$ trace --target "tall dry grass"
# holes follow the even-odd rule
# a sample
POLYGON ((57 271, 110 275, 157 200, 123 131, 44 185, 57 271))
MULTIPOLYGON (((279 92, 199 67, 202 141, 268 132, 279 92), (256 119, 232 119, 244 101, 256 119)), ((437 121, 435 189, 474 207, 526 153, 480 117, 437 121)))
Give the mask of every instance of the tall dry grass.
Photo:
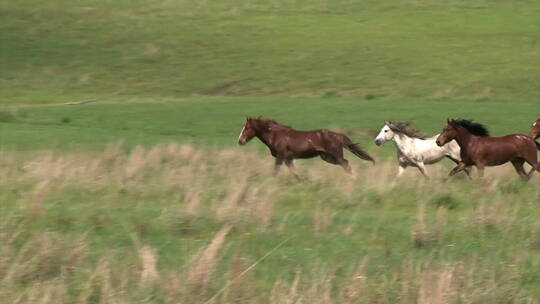
POLYGON ((209 245, 202 249, 195 255, 191 261, 187 271, 186 282, 198 292, 203 291, 208 285, 218 262, 218 256, 225 242, 227 235, 233 226, 226 225, 217 232, 209 245))
MULTIPOLYGON (((9 303, 203 303, 210 299, 215 303, 539 303, 535 291, 520 289, 524 268, 497 265, 490 269, 481 258, 437 258, 437 253, 421 254, 437 247, 441 255, 455 249, 456 228, 484 239, 494 232, 503 239, 510 238, 513 232, 526 229, 521 223, 524 205, 535 201, 540 192, 539 187, 533 187, 530 197, 521 195, 520 184, 507 182, 514 177, 510 168, 495 170, 482 181, 447 180, 444 166, 431 166, 431 180, 424 180, 412 170, 397 180, 395 162, 384 162, 376 167, 360 162, 353 162, 354 177, 348 176, 340 168, 323 163, 299 162, 299 173, 307 178, 301 183, 284 170, 277 178, 272 175, 272 161, 255 153, 236 149, 209 151, 186 145, 169 144, 148 148, 142 146, 129 150, 121 144, 113 144, 100 154, 66 154, 58 152, 45 152, 30 156, 18 156, 4 151, 0 160, 0 188, 14 190, 2 196, 4 213, 0 225, 0 298, 9 303), (380 216, 396 208, 403 208, 403 199, 418 199, 411 215, 412 225, 402 225, 410 234, 410 252, 404 252, 401 266, 388 266, 376 255, 362 254, 352 261, 341 261, 334 264, 318 259, 312 261, 313 267, 288 269, 264 287, 265 274, 257 271, 267 260, 257 261, 263 254, 252 257, 239 239, 289 236, 291 240, 286 246, 292 251, 300 241, 294 237, 322 240, 340 235, 353 237, 359 226, 358 217, 366 209, 379 211, 380 216), (163 252, 166 245, 146 235, 155 225, 175 230, 176 237, 196 240, 197 246, 186 247, 182 257, 180 248, 174 249, 179 261, 171 263, 171 251, 163 252), (125 212, 159 212, 152 220, 143 217, 132 227, 109 215, 125 212), (115 238, 128 240, 127 244, 112 248, 100 248, 101 233, 113 233, 115 238), (75 236, 68 232, 76 227, 86 211, 92 223, 86 232, 75 236), (295 214, 305 214, 310 226, 303 231, 292 219, 295 214), (75 220, 63 213, 61 208, 81 208, 81 217, 75 220), (294 192, 324 190, 304 201, 302 196, 294 192), (464 191, 476 201, 465 201, 452 194, 464 191), (61 205, 71 194, 83 200, 61 205), (40 230, 51 220, 59 229, 40 230), (349 208, 355 212, 344 222, 342 214, 349 208), (298 199, 294 204, 284 199, 288 195, 298 199), (453 207, 464 210, 456 214, 453 207)), ((535 262, 531 257, 515 252, 506 261, 520 265, 535 262)), ((540 243, 539 232, 531 231, 526 243, 535 251, 540 243)), ((280 247, 267 258, 280 254, 280 247)), ((529 222, 539 218, 530 214, 529 222)), ((372 240, 380 238, 375 231, 372 240)))

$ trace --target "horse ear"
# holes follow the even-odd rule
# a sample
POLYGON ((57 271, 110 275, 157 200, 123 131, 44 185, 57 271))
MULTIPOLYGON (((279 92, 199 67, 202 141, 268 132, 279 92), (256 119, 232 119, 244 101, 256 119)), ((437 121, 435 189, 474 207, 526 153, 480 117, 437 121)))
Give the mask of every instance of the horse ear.
POLYGON ((447 124, 451 124, 449 123, 451 122, 449 118, 447 118, 447 124))

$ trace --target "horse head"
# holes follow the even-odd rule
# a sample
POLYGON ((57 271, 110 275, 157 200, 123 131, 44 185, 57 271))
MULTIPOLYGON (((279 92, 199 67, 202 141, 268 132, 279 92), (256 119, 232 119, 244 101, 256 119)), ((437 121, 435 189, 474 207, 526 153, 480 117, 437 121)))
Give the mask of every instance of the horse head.
POLYGON ((378 135, 376 137, 374 141, 377 146, 379 146, 383 144, 387 141, 392 140, 395 134, 390 126, 391 126, 392 122, 388 121, 386 121, 383 127, 380 131, 378 135))
POLYGON ((532 127, 529 135, 534 139, 539 138, 540 136, 540 118, 538 118, 532 125, 532 127))
POLYGON ((442 146, 449 142, 457 137, 457 130, 456 126, 453 122, 455 121, 448 119, 447 118, 447 123, 446 127, 444 127, 442 131, 439 135, 436 140, 436 144, 439 146, 442 146))
POLYGON ((248 142, 254 137, 256 136, 257 130, 258 121, 261 119, 257 118, 247 117, 246 120, 245 124, 240 133, 238 140, 238 144, 240 145, 244 145, 248 142))

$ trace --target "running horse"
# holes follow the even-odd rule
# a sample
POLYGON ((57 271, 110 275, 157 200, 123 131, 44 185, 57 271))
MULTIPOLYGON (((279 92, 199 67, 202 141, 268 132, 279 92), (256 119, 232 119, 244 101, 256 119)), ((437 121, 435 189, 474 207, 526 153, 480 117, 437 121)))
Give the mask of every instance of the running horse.
POLYGON ((348 162, 343 155, 343 148, 347 149, 359 158, 375 163, 375 160, 358 146, 358 144, 352 142, 346 135, 328 130, 323 129, 319 130, 305 131, 296 130, 289 126, 282 125, 272 119, 255 118, 247 118, 244 126, 239 136, 238 141, 239 145, 244 145, 253 138, 256 137, 268 147, 271 153, 275 158, 275 162, 274 173, 277 174, 282 164, 285 163, 291 172, 298 177, 294 169, 293 159, 300 159, 311 158, 319 156, 325 161, 332 164, 339 165, 348 173, 351 173, 351 168, 348 162))
POLYGON ((450 173, 451 176, 473 165, 477 167, 479 176, 483 176, 485 166, 498 166, 510 161, 519 175, 524 180, 528 180, 536 169, 540 172, 540 165, 537 158, 537 148, 535 142, 531 137, 521 134, 513 134, 500 137, 490 137, 487 129, 481 124, 473 122, 469 120, 461 120, 453 119, 447 121, 447 125, 443 130, 436 140, 437 145, 441 146, 452 140, 456 140, 460 147, 461 160, 455 168, 450 173), (534 168, 527 174, 523 166, 526 161, 530 165, 534 168))
MULTIPOLYGON (((458 164, 461 159, 459 145, 453 140, 440 148, 435 142, 437 135, 427 138, 427 136, 416 130, 409 128, 411 123, 405 122, 386 121, 384 125, 375 139, 375 144, 379 146, 388 141, 393 141, 396 147, 399 167, 398 172, 398 178, 402 175, 407 167, 416 167, 426 178, 427 176, 425 165, 429 165, 438 162, 446 157, 458 164)), ((469 175, 469 171, 465 170, 465 174, 469 175)))

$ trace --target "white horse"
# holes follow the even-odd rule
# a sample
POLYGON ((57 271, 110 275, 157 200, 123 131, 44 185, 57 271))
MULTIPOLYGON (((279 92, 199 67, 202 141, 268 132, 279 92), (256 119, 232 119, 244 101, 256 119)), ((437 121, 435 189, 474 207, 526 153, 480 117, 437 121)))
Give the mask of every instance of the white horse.
MULTIPOLYGON (((431 164, 438 162, 445 157, 449 158, 457 164, 461 161, 460 152, 460 147, 454 140, 441 147, 438 146, 435 141, 438 135, 428 138, 418 131, 407 128, 411 123, 385 121, 385 124, 375 139, 375 144, 379 146, 390 140, 394 142, 397 149, 397 153, 399 165, 398 177, 402 175, 405 169, 409 166, 418 168, 423 175, 427 177, 425 166, 431 164)), ((466 172, 468 176, 470 172, 466 172)))

